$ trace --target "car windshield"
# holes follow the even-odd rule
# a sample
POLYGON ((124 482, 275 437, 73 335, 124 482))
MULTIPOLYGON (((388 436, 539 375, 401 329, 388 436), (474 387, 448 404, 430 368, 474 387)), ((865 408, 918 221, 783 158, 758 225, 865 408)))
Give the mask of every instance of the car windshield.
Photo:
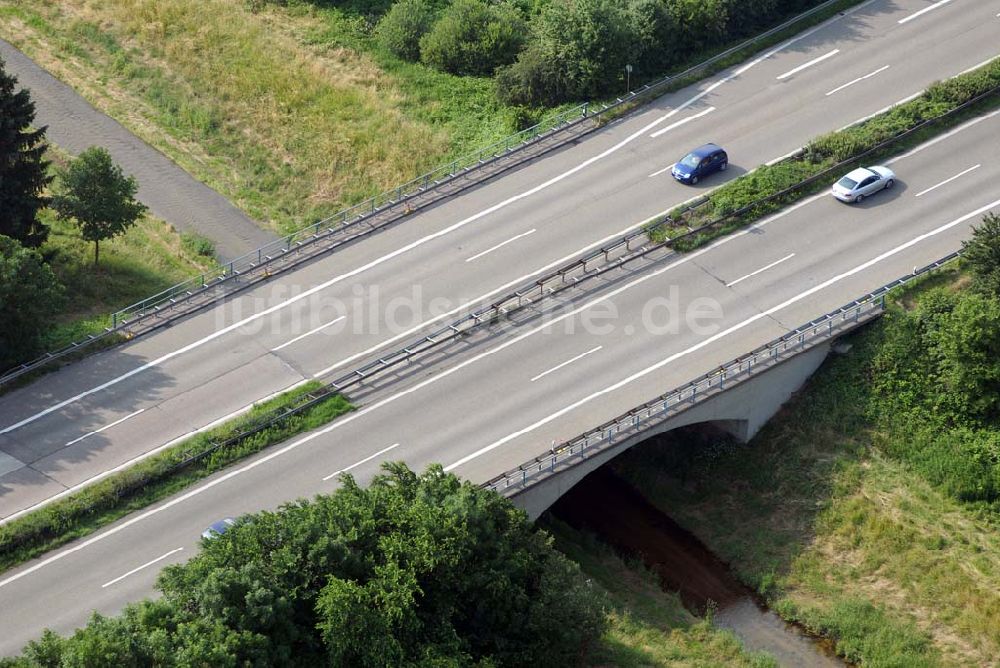
POLYGON ((838 185, 848 190, 852 190, 857 184, 857 182, 850 178, 845 176, 838 183, 838 185))
POLYGON ((695 153, 691 153, 682 158, 679 164, 689 167, 697 167, 701 161, 701 159, 695 153))

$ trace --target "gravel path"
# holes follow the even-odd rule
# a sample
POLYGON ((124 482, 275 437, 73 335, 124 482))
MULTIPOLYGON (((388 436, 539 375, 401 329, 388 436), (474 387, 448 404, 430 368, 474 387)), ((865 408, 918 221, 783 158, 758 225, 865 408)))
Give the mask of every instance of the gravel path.
POLYGON ((10 44, 0 39, 0 53, 7 71, 17 77, 19 86, 29 89, 36 108, 36 125, 48 125, 47 139, 75 155, 94 144, 105 147, 126 173, 135 176, 139 184, 138 199, 147 205, 153 214, 182 231, 195 232, 213 240, 220 260, 226 261, 255 249, 276 238, 274 234, 261 228, 220 194, 195 179, 167 157, 134 135, 116 121, 96 109, 71 88, 51 75, 10 44))

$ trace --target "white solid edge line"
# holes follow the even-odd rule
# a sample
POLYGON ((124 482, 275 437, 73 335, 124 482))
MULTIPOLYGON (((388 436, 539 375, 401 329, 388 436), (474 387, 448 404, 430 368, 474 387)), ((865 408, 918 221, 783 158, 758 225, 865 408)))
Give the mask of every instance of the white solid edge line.
POLYGON ((111 423, 68 442, 63 447, 68 447, 89 437, 95 435, 113 427, 145 411, 147 408, 142 408, 111 423))
POLYGON ((599 345, 591 349, 553 367, 541 373, 530 379, 530 383, 541 378, 589 355, 602 349, 604 347, 599 345))
POLYGON ((100 586, 103 588, 110 586, 136 573, 141 570, 150 566, 178 552, 183 551, 184 547, 179 547, 164 554, 138 567, 133 569, 122 575, 100 586))
POLYGON ((983 61, 964 70, 955 76, 960 76, 984 66, 992 62, 998 58, 998 56, 994 56, 983 61))
POLYGON ((247 412, 257 405, 267 401, 282 393, 290 391, 312 380, 305 378, 287 387, 279 390, 225 416, 220 417, 205 425, 181 435, 161 445, 101 473, 97 474, 54 495, 0 519, 0 526, 35 510, 39 509, 63 497, 76 492, 111 475, 159 453, 181 441, 208 430, 221 423, 247 412))
POLYGON ((709 106, 708 108, 691 116, 679 120, 668 126, 654 132, 649 136, 652 138, 656 138, 691 121, 702 117, 710 113, 717 108, 713 106, 709 106))
POLYGON ((1 588, 52 563, 94 544, 152 516, 179 504, 235 477, 281 456, 321 436, 331 432, 383 406, 444 378, 475 362, 558 322, 638 284, 654 278, 707 252, 757 230, 782 218, 801 207, 825 195, 820 194, 778 212, 760 222, 729 236, 723 237, 703 248, 685 255, 670 265, 640 277, 603 297, 582 306, 493 349, 484 352, 398 393, 359 410, 349 413, 322 429, 312 432, 293 442, 209 481, 202 485, 169 500, 160 505, 145 511, 78 544, 67 548, 0 581, 1 588))
POLYGON ((929 232, 918 236, 863 263, 848 271, 831 278, 779 304, 753 316, 725 330, 705 339, 683 351, 674 354, 605 388, 574 402, 560 410, 479 450, 464 457, 443 469, 450 471, 516 438, 532 431, 594 399, 614 391, 663 367, 679 358, 694 352, 759 320, 768 317, 785 308, 829 286, 864 270, 928 238, 936 235, 1000 205, 1000 199, 991 203, 929 232))
POLYGON ((857 78, 838 87, 826 93, 825 96, 829 96, 859 82, 860 82, 878 74, 887 69, 891 66, 887 64, 868 74, 857 78))
POLYGON ((466 259, 465 262, 470 262, 507 245, 519 239, 527 236, 537 231, 535 227, 528 231, 517 235, 479 253, 466 259))
MULTIPOLYGON (((875 116, 885 112, 896 106, 906 103, 918 97, 927 90, 923 89, 877 111, 862 117, 837 129, 835 132, 839 132, 852 126, 860 124, 875 116)), ((947 79, 950 80, 979 68, 996 60, 999 56, 994 56, 968 68, 947 79)), ((997 112, 993 112, 986 117, 990 117, 997 112)), ((934 140, 932 140, 925 145, 931 145, 934 140)), ((948 134, 941 136, 947 138, 948 134)))
MULTIPOLYGON (((0 588, 55 562, 119 532, 147 518, 181 503, 239 475, 277 458, 378 408, 451 374, 485 356, 497 352, 499 348, 483 353, 467 362, 421 382, 414 386, 360 410, 348 414, 323 429, 311 433, 281 448, 209 481, 202 485, 125 521, 76 545, 67 548, 0 581, 0 588)), ((653 277, 726 243, 751 233, 772 222, 776 221, 801 207, 824 196, 820 194, 776 213, 762 221, 736 233, 724 237, 693 253, 687 254, 676 262, 617 290, 604 298, 613 296, 625 288, 653 277)), ((861 4, 792 38, 740 68, 723 80, 712 85, 703 93, 706 94, 726 81, 738 76, 755 65, 788 46, 807 37, 830 24, 852 14, 876 0, 868 0, 861 4)), ((509 345, 544 328, 539 327, 513 341, 509 345)), ((568 317, 590 306, 587 305, 560 318, 568 317)))
POLYGON ((399 446, 399 442, 392 445, 377 452, 372 455, 361 460, 349 466, 339 470, 334 473, 327 476, 322 479, 325 482, 335 477, 340 475, 368 462, 377 457, 399 446))
POLYGON ((991 119, 1000 113, 1000 108, 986 115, 974 118, 958 126, 944 134, 938 136, 923 143, 911 150, 905 153, 888 160, 884 164, 888 165, 910 157, 942 141, 944 141, 961 132, 981 122, 991 119))
POLYGON ((819 63, 840 53, 840 49, 834 49, 829 52, 775 77, 779 80, 782 80, 791 76, 807 68, 819 63))
POLYGON ((757 275, 782 263, 795 256, 795 252, 788 255, 761 268, 729 283, 727 283, 725 287, 731 287, 747 279, 757 275))
POLYGON ((897 21, 898 24, 904 24, 921 16, 922 15, 950 2, 952 0, 939 0, 939 1, 912 14, 897 21))
POLYGON ((271 352, 276 352, 281 350, 286 347, 291 345, 334 324, 345 319, 346 315, 341 315, 333 320, 319 326, 307 332, 297 336, 290 340, 272 349, 271 352))
POLYGON ((874 112, 860 118, 837 129, 835 132, 840 132, 848 128, 862 123, 895 107, 910 101, 921 95, 926 91, 922 90, 905 97, 892 104, 886 106, 874 112))
POLYGON ((831 24, 852 14, 874 1, 869 0, 789 39, 715 82, 665 114, 601 153, 588 159, 576 166, 520 194, 513 196, 439 231, 410 243, 368 263, 343 274, 249 317, 226 327, 190 344, 130 371, 120 376, 56 404, 16 423, 0 430, 0 435, 5 434, 92 394, 96 393, 234 330, 249 322, 266 316, 288 305, 310 296, 342 280, 352 277, 402 254, 429 241, 447 234, 487 215, 538 192, 570 176, 615 152, 648 132, 661 123, 710 94, 715 89, 789 46, 808 37, 831 24))
POLYGON ((915 194, 915 197, 919 197, 953 181, 970 172, 981 167, 981 164, 977 164, 965 170, 926 189, 915 194))

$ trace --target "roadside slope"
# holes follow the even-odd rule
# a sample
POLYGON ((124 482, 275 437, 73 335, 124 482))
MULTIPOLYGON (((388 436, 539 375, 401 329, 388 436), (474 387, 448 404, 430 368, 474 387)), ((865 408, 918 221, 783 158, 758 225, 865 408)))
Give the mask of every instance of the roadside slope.
POLYGON ((51 75, 7 42, 0 40, 0 56, 5 61, 7 70, 17 78, 20 86, 29 89, 36 106, 36 123, 48 126, 47 138, 74 155, 93 145, 104 146, 128 174, 135 176, 139 183, 138 199, 147 205, 154 214, 181 231, 198 233, 214 241, 221 261, 230 259, 255 249, 277 237, 262 229, 221 195, 192 177, 164 155, 141 140, 114 120, 97 110, 71 88, 51 75))

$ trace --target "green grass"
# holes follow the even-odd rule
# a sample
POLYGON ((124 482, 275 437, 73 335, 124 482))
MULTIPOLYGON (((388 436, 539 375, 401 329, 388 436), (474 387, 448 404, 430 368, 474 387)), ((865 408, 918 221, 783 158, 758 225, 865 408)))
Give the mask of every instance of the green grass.
POLYGON ((321 388, 319 381, 311 382, 259 404, 243 415, 207 431, 189 438, 132 466, 0 527, 0 573, 70 541, 90 534, 126 515, 161 500, 239 460, 299 433, 314 429, 353 409, 345 398, 334 395, 303 411, 217 450, 199 462, 174 470, 176 464, 218 442, 238 434, 264 417, 297 404, 304 396, 321 388), (139 492, 128 491, 139 483, 139 492))
MULTIPOLYGON (((909 432, 887 416, 890 411, 873 382, 873 363, 884 350, 888 330, 898 326, 899 317, 883 319, 850 339, 854 346, 847 355, 830 357, 802 392, 774 418, 747 447, 723 443, 712 449, 690 437, 670 439, 626 453, 616 464, 620 472, 658 506, 699 537, 737 572, 740 578, 763 595, 778 613, 834 640, 839 653, 864 666, 990 665, 1000 652, 1000 516, 992 505, 962 501, 923 469, 920 449, 909 432)), ((899 298, 909 306, 943 285, 957 291, 965 279, 948 271, 899 298)), ((956 461, 965 455, 954 449, 950 458, 956 461)))
POLYGON ((696 618, 686 611, 677 595, 664 592, 659 586, 656 576, 639 563, 626 563, 607 546, 591 535, 580 532, 557 520, 549 519, 543 527, 554 535, 556 548, 579 564, 585 577, 589 578, 603 603, 608 629, 598 645, 590 649, 589 664, 597 666, 633 667, 663 665, 700 666, 711 668, 720 666, 766 668, 777 664, 766 654, 747 652, 737 638, 729 631, 714 628, 708 620, 696 618))

